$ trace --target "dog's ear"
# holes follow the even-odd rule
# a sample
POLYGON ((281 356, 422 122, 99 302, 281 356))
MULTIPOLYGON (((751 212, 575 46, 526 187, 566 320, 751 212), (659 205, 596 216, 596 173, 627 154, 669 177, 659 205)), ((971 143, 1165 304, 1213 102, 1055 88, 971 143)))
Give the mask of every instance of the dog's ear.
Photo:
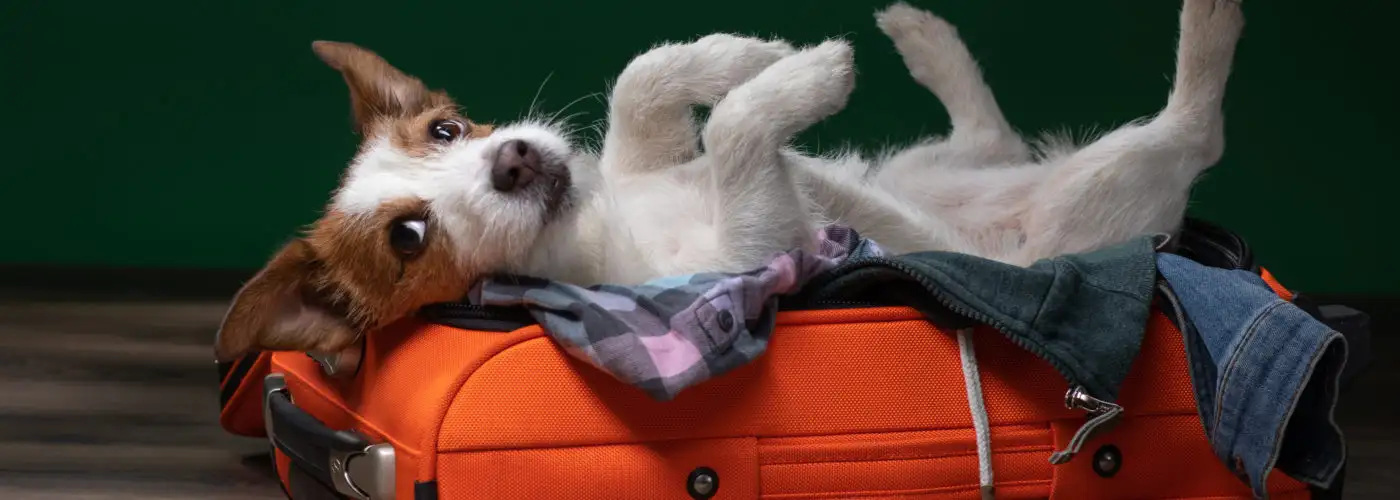
POLYGON ((218 361, 230 361, 255 350, 321 350, 332 352, 353 342, 359 334, 345 318, 326 309, 308 298, 307 291, 317 264, 309 244, 299 239, 288 244, 251 280, 238 292, 218 331, 215 344, 215 355, 218 361))
POLYGON ((423 106, 429 95, 429 90, 419 79, 409 76, 391 65, 376 53, 350 43, 326 41, 317 41, 312 44, 313 52, 330 67, 341 72, 349 88, 356 131, 362 135, 367 134, 374 120, 384 117, 397 117, 412 113, 423 106))

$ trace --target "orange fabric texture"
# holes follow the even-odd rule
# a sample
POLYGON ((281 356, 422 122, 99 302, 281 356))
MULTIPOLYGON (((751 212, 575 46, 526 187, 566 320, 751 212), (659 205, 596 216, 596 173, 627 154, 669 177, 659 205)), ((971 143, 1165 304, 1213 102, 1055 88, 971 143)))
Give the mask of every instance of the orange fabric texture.
POLYGON ((471 453, 444 454, 439 461, 439 494, 442 499, 549 499, 594 500, 673 498, 687 498, 685 487, 689 474, 698 465, 708 466, 717 473, 719 481, 716 499, 731 498, 758 498, 755 438, 735 438, 636 444, 617 444, 564 448, 524 448, 471 453))
MULTIPOLYGON (((763 498, 844 498, 889 495, 894 496, 979 497, 975 438, 972 429, 955 429, 869 434, 813 436, 759 439, 760 480, 763 498)), ((1046 426, 999 426, 992 429, 992 448, 998 498, 1046 498, 1050 493, 1051 465, 1046 461, 1052 446, 1051 432, 1046 426)))
MULTIPOLYGON (((314 362, 299 353, 275 354, 272 369, 286 373, 295 404, 335 429, 355 429, 377 441, 393 442, 398 453, 398 498, 410 499, 414 481, 436 480, 443 500, 535 498, 610 499, 686 498, 686 477, 697 467, 711 467, 721 476, 716 499, 979 498, 975 443, 955 338, 931 326, 916 312, 903 307, 782 313, 768 352, 757 361, 687 391, 671 402, 659 402, 562 352, 534 326, 510 333, 479 332, 407 322, 370 336, 359 377, 346 383, 324 379, 314 362)), ((1248 489, 1213 456, 1196 413, 1180 335, 1164 316, 1154 313, 1140 354, 1121 393, 1126 418, 1117 428, 1092 440, 1070 463, 1052 467, 1047 458, 1086 420, 1083 412, 1063 407, 1067 384, 1048 364, 988 328, 976 331, 975 343, 991 427, 997 498, 1249 498, 1248 489), (1123 469, 1109 479, 1092 472, 1093 453, 1107 443, 1123 451, 1123 469)), ((1302 484, 1278 474, 1270 484, 1276 498, 1307 498, 1302 484)))
MULTIPOLYGON (((532 339, 507 350, 480 367, 461 388, 443 423, 438 449, 443 453, 520 446, 563 446, 735 436, 780 436, 892 432, 916 429, 971 428, 956 340, 921 319, 884 320, 869 316, 859 323, 801 322, 781 327, 774 335, 767 354, 754 362, 685 392, 670 402, 660 402, 564 354, 547 338, 532 339), (510 397, 502 397, 502 387, 510 387, 510 397)), ((978 350, 992 425, 1044 422, 1051 418, 1075 418, 1079 413, 1062 406, 1067 383, 1046 364, 991 330, 979 331, 978 350)), ((800 314, 819 318, 822 312, 800 314)))
POLYGON ((374 440, 393 442, 396 451, 400 492, 411 491, 413 480, 431 480, 436 454, 422 451, 436 449, 437 423, 464 375, 472 372, 475 364, 492 358, 498 351, 519 343, 523 339, 541 337, 537 326, 512 333, 476 332, 406 320, 368 336, 360 371, 352 381, 327 379, 313 360, 301 353, 279 353, 274 356, 272 371, 286 373, 289 388, 297 405, 335 429, 354 429, 374 440))

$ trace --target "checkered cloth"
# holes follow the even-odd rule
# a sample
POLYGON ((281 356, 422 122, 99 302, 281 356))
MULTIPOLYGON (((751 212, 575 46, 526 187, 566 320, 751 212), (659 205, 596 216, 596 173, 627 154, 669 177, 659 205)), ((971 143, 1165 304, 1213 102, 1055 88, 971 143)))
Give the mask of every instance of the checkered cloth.
POLYGON ((662 401, 673 399, 680 391, 756 359, 764 352, 775 325, 778 296, 796 291, 812 277, 852 257, 884 255, 875 242, 863 239, 850 228, 831 226, 821 230, 816 254, 794 250, 776 256, 766 267, 743 273, 705 273, 662 278, 636 286, 601 285, 585 288, 564 283, 524 277, 512 277, 481 282, 468 296, 470 303, 489 306, 524 306, 558 344, 571 354, 662 401))

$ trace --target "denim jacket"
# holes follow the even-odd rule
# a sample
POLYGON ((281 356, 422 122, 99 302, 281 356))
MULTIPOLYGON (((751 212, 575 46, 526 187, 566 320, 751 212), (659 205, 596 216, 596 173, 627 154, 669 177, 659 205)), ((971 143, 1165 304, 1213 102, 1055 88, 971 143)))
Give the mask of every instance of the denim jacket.
POLYGON ((1158 271, 1169 284, 1173 305, 1190 321, 1182 328, 1200 415, 1216 455, 1252 486, 1256 496, 1264 497, 1267 474, 1276 468, 1299 480, 1321 487, 1329 487, 1345 460, 1345 441, 1332 415, 1337 402, 1339 377, 1345 365, 1347 348, 1344 337, 1294 305, 1280 298, 1259 275, 1246 271, 1207 267, 1181 256, 1163 253, 1157 256, 1158 271))

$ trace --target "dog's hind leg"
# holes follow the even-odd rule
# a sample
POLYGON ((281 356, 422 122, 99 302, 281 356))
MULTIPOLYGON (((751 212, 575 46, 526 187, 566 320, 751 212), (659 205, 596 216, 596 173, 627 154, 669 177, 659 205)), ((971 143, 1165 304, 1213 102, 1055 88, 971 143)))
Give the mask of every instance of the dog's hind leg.
POLYGON ((982 166, 1025 163, 1030 160, 1030 150, 1019 134, 1010 126, 999 107, 990 87, 986 84, 981 69, 952 24, 929 12, 900 1, 875 14, 878 27, 891 39, 914 80, 932 92, 948 111, 952 128, 951 133, 940 141, 913 147, 902 154, 916 156, 908 161, 892 160, 891 165, 906 164, 912 168, 935 166, 982 166))
POLYGON ((1174 233, 1183 219, 1192 184, 1201 173, 1218 162, 1224 151, 1224 122, 1222 103, 1236 47, 1244 23, 1239 0, 1185 0, 1180 17, 1180 30, 1175 79, 1164 110, 1144 123, 1129 125, 1112 132, 1052 165, 1044 183, 1035 188, 1026 211, 1027 243, 1009 260, 1020 265, 1066 253, 1086 251, 1120 242, 1145 233, 1174 233))
POLYGON ((773 251, 784 251, 796 244, 810 243, 812 229, 805 205, 784 158, 784 147, 796 134, 844 108, 854 87, 854 55, 851 46, 843 41, 828 41, 779 60, 747 82, 733 90, 715 106, 702 133, 718 208, 714 223, 723 248, 732 255, 765 258, 773 251))
POLYGON ((688 162, 699 155, 699 136, 692 110, 695 105, 714 105, 732 89, 748 80, 773 63, 795 51, 788 43, 724 34, 712 34, 689 43, 660 45, 634 58, 624 69, 613 86, 609 102, 609 122, 603 146, 604 168, 624 172, 644 172, 688 162))

